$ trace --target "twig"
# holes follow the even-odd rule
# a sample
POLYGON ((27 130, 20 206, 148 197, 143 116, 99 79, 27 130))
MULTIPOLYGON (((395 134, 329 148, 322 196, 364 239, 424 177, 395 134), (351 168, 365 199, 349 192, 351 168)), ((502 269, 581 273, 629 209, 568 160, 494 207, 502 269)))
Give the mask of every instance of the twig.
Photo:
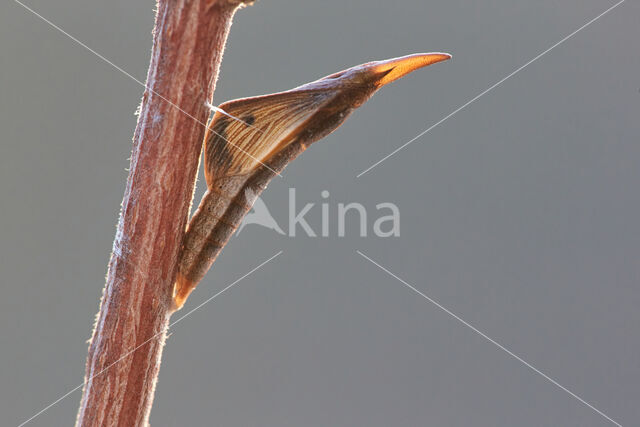
POLYGON ((77 426, 128 426, 147 425, 153 398, 170 312, 172 286, 175 279, 177 258, 190 206, 208 111, 204 103, 211 101, 225 43, 234 13, 244 2, 237 0, 158 0, 151 60, 133 141, 131 165, 101 303, 89 349, 83 393, 77 419, 77 426), (136 351, 126 356, 130 350, 149 340, 136 351))

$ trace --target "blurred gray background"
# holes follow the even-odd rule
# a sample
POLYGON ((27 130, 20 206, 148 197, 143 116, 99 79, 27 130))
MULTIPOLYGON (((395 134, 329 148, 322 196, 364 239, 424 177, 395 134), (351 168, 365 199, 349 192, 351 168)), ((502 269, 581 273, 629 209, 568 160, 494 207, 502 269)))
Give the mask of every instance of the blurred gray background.
MULTIPOLYGON (((454 60, 419 71, 381 91, 334 134, 316 144, 275 179, 262 197, 281 227, 287 227, 288 188, 296 187, 298 207, 315 201, 308 222, 319 231, 321 192, 327 189, 333 220, 338 202, 361 202, 375 219, 377 202, 394 202, 402 212, 400 238, 359 237, 356 218, 347 224, 347 237, 337 238, 335 222, 329 238, 287 237, 251 224, 232 240, 187 304, 191 309, 280 250, 284 253, 172 328, 165 352, 150 422, 162 426, 600 426, 613 424, 355 253, 360 250, 623 425, 640 424, 640 226, 640 119, 639 4, 629 0, 362 177, 355 175, 613 5, 614 1, 436 1, 340 0, 308 1, 263 0, 237 14, 224 58, 215 102, 283 90, 363 62, 431 50, 452 52, 454 60)), ((127 172, 136 109, 144 89, 10 0, 0 4, 0 281, 0 410, 3 426, 17 425, 82 382, 87 345, 101 293, 127 172)), ((149 60, 154 1, 28 1, 29 6, 143 81, 149 60)), ((81 391, 76 391, 28 424, 35 426, 67 426, 74 422, 81 391)))

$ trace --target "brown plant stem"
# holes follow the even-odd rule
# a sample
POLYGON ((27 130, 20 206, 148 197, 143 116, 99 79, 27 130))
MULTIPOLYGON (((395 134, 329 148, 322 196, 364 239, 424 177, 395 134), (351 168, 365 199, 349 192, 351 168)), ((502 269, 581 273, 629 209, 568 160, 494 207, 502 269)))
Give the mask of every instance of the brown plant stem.
POLYGON ((204 102, 212 99, 224 46, 234 13, 243 2, 239 0, 158 0, 151 58, 146 86, 134 135, 130 169, 101 303, 89 349, 83 393, 77 419, 77 426, 147 426, 170 314, 172 286, 176 275, 176 263, 189 211, 208 112, 204 102))

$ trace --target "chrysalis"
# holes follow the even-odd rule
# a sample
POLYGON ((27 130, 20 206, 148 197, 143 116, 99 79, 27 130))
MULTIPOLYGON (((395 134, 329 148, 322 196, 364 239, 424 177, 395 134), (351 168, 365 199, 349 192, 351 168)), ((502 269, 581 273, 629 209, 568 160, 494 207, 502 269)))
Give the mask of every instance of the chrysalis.
POLYGON ((362 64, 284 92, 230 101, 220 105, 209 123, 205 136, 205 175, 208 188, 190 222, 183 240, 173 295, 174 310, 180 309, 188 296, 205 274, 232 234, 270 180, 311 144, 332 132, 345 121, 352 111, 370 98, 379 88, 417 69, 452 58, 448 53, 427 53, 362 64))

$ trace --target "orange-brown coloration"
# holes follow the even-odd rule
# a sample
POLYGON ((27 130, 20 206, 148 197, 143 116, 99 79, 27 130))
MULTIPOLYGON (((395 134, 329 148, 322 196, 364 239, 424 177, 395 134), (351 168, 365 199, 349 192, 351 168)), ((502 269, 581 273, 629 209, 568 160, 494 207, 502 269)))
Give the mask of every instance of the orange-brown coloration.
POLYGON ((354 109, 362 105, 381 87, 415 70, 450 58, 450 54, 440 53, 410 55, 389 60, 366 63, 323 78, 285 92, 235 100, 222 104, 216 112, 210 122, 205 137, 205 173, 208 189, 191 220, 183 241, 176 282, 174 286, 174 309, 180 309, 188 296, 202 278, 255 201, 271 179, 312 143, 326 136, 342 124, 354 109), (249 124, 243 117, 251 117, 249 124))

